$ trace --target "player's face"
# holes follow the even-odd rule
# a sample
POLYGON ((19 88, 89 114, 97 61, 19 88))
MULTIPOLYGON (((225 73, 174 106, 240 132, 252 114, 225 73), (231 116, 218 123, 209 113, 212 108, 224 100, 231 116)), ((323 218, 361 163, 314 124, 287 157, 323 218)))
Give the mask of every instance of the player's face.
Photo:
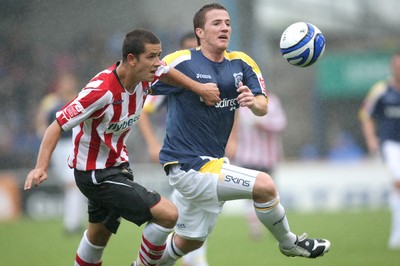
POLYGON ((205 18, 205 22, 204 29, 199 29, 198 34, 201 40, 202 47, 209 47, 216 48, 220 50, 226 50, 228 47, 230 38, 231 30, 231 23, 229 15, 227 11, 223 10, 214 10, 210 10, 210 11, 206 13, 205 18))
POLYGON ((150 81, 150 82, 154 80, 155 74, 156 71, 161 64, 160 56, 161 54, 161 44, 146 44, 145 47, 145 52, 141 54, 135 65, 135 73, 138 79, 142 81, 150 81))

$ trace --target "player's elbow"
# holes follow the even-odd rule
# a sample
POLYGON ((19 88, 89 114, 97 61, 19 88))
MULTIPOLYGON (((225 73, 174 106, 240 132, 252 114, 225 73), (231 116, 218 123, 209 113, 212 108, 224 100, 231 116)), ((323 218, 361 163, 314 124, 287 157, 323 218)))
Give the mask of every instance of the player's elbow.
POLYGON ((252 111, 254 115, 259 116, 265 116, 268 112, 268 107, 266 106, 262 108, 252 108, 251 111, 252 111))

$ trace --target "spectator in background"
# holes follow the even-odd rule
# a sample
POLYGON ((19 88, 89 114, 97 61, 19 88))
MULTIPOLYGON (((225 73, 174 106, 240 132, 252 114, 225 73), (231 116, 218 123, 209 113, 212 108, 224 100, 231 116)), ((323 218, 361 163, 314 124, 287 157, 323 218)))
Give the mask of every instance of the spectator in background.
POLYGON ((390 236, 388 244, 389 248, 394 249, 400 249, 400 52, 393 54, 391 61, 391 78, 387 81, 380 81, 373 86, 364 100, 359 113, 362 129, 366 142, 369 153, 374 156, 380 151, 384 162, 393 177, 392 186, 390 192, 389 200, 392 216, 392 223, 390 236))
MULTIPOLYGON (((69 234, 77 233, 81 233, 84 227, 83 220, 85 213, 86 199, 79 190, 75 183, 74 172, 67 164, 68 155, 72 146, 72 131, 64 131, 61 136, 59 141, 53 153, 51 160, 52 173, 61 179, 64 190, 63 213, 63 227, 65 232, 69 234)), ((48 93, 40 102, 38 113, 36 117, 36 128, 39 139, 43 138, 46 128, 56 119, 56 112, 78 95, 77 94, 78 82, 76 76, 70 73, 61 73, 55 81, 53 92, 48 93)))
MULTIPOLYGON (((155 162, 159 163, 159 153, 161 148, 161 144, 160 139, 155 133, 161 126, 159 124, 156 130, 152 127, 149 115, 153 114, 157 112, 160 113, 160 110, 164 107, 166 107, 166 101, 167 99, 165 95, 154 95, 156 96, 149 95, 146 100, 140 119, 138 123, 139 127, 147 145, 149 155, 151 160, 155 162)), ((206 255, 206 243, 202 247, 196 250, 189 253, 182 258, 182 266, 208 266, 206 255)), ((180 42, 180 49, 184 50, 187 49, 195 48, 197 45, 196 35, 192 32, 188 32, 181 37, 180 42)), ((162 135, 165 136, 165 128, 161 129, 164 131, 162 135)))
MULTIPOLYGON (((268 100, 268 113, 265 117, 254 116, 249 108, 239 108, 229 140, 226 152, 227 157, 231 159, 233 163, 242 167, 265 172, 272 176, 282 157, 282 151, 281 134, 286 127, 287 123, 287 119, 279 98, 271 92, 267 92, 268 100)), ((251 202, 252 201, 248 201, 250 206, 246 206, 247 217, 249 226, 250 236, 256 240, 262 238, 263 227, 258 219, 251 202)))

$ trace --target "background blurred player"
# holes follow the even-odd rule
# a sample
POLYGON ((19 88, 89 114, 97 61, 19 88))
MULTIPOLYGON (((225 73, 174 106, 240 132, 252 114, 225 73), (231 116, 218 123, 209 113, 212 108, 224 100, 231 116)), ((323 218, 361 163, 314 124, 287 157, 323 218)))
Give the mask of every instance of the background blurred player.
POLYGON ((239 199, 253 199, 257 215, 262 224, 269 230, 279 243, 279 250, 287 256, 299 256, 313 258, 321 256, 329 250, 331 244, 326 240, 308 238, 306 234, 298 237, 290 230, 285 211, 279 200, 279 196, 272 179, 267 173, 231 165, 224 156, 227 142, 232 128, 236 109, 240 107, 250 109, 254 115, 263 116, 267 113, 267 101, 263 79, 257 64, 247 55, 241 52, 231 52, 227 50, 231 32, 231 22, 227 10, 219 4, 204 5, 195 15, 192 22, 200 48, 176 52, 166 56, 164 60, 195 80, 202 82, 213 82, 218 85, 221 101, 214 106, 206 106, 198 96, 176 87, 157 82, 153 84, 152 94, 168 94, 168 108, 166 126, 166 135, 160 154, 160 161, 163 165, 171 185, 174 189, 173 200, 179 211, 178 221, 174 232, 167 242, 167 247, 158 265, 163 266, 173 265, 179 258, 202 245, 214 228, 225 201, 239 199), (186 113, 191 109, 191 115, 186 113))
MULTIPOLYGON (((63 184, 64 191, 63 212, 63 223, 64 231, 69 234, 76 233, 81 233, 84 227, 83 220, 85 213, 86 199, 79 190, 75 183, 74 172, 67 164, 68 155, 72 144, 72 131, 63 132, 51 158, 51 163, 52 173, 56 176, 60 178, 63 184)), ((55 82, 53 91, 45 96, 40 103, 36 123, 37 133, 40 139, 43 138, 46 128, 55 120, 57 111, 78 95, 77 94, 78 82, 76 77, 71 73, 60 73, 55 82)))
POLYGON ((201 84, 192 80, 173 68, 171 68, 160 61, 161 42, 152 32, 145 30, 134 30, 126 34, 122 47, 122 59, 105 70, 97 74, 74 99, 57 112, 55 121, 46 130, 40 148, 35 168, 27 176, 24 188, 28 191, 33 185, 37 186, 46 180, 50 159, 63 131, 73 129, 73 147, 68 163, 74 170, 76 183, 89 202, 89 223, 78 247, 75 260, 75 266, 101 266, 103 252, 112 234, 117 232, 122 217, 139 226, 147 222, 142 234, 142 241, 137 258, 133 265, 138 266, 156 264, 164 251, 166 238, 173 229, 178 215, 177 209, 173 204, 156 192, 148 190, 134 181, 132 172, 129 165, 129 158, 125 141, 140 115, 145 98, 150 89, 150 82, 160 79, 178 86, 192 89, 210 105, 219 101, 219 93, 215 84, 201 84))
POLYGON ((372 87, 365 99, 360 110, 360 119, 368 150, 371 155, 376 155, 380 149, 382 157, 393 178, 393 185, 390 191, 389 202, 392 214, 392 226, 388 246, 393 249, 400 249, 400 53, 396 53, 392 56, 391 63, 391 69, 392 75, 389 81, 380 81, 372 87))
MULTIPOLYGON (((239 108, 237 112, 233 128, 229 140, 226 153, 233 163, 242 167, 265 172, 272 176, 282 157, 282 149, 281 134, 286 127, 287 121, 286 115, 279 99, 276 95, 267 90, 268 102, 268 114, 265 116, 254 116, 249 108, 239 108)), ((262 238, 263 232, 263 227, 256 215, 253 207, 246 205, 246 211, 250 234, 251 238, 257 240, 262 238)), ((248 201, 250 206, 252 201, 248 201)))
MULTIPOLYGON (((148 151, 150 157, 153 162, 159 163, 159 154, 161 147, 161 143, 160 138, 155 132, 160 130, 162 128, 163 133, 159 135, 165 136, 164 122, 161 126, 159 123, 156 130, 152 126, 149 115, 157 113, 159 114, 161 109, 166 107, 166 101, 167 99, 165 95, 149 95, 146 100, 140 119, 138 123, 141 132, 145 139, 147 145, 148 151)), ((206 254, 206 243, 202 247, 187 254, 182 258, 182 266, 208 266, 206 254)), ((189 49, 197 47, 197 41, 196 36, 193 32, 189 32, 184 34, 180 40, 180 50, 189 49)))

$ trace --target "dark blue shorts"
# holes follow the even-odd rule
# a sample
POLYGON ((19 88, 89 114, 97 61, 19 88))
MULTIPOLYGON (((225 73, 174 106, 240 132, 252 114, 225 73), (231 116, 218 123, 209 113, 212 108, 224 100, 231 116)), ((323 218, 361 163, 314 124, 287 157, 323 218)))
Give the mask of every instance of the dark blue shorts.
POLYGON ((88 211, 90 223, 103 223, 110 232, 116 233, 120 223, 121 217, 138 225, 139 226, 153 218, 149 209, 159 202, 162 197, 156 192, 147 190, 146 188, 133 181, 133 176, 128 164, 125 164, 118 167, 115 167, 91 171, 83 171, 75 170, 75 178, 77 186, 88 199, 88 211))

